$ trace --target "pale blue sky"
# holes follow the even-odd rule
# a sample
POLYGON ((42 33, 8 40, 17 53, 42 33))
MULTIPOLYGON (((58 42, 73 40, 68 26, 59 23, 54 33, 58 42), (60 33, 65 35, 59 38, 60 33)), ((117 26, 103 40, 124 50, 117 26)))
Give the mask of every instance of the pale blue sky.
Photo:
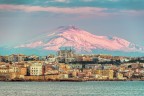
POLYGON ((33 38, 42 34, 48 33, 60 26, 70 25, 74 25, 94 34, 97 35, 115 36, 123 38, 131 42, 144 46, 144 0, 0 0, 0 47, 12 47, 25 42, 32 38, 33 38))

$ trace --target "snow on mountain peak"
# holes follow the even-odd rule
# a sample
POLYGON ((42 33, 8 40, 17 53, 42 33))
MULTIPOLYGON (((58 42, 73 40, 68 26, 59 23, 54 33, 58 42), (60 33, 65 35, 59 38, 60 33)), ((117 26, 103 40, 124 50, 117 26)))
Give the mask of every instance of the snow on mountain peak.
POLYGON ((70 46, 75 48, 78 51, 87 51, 89 52, 96 49, 106 50, 115 51, 136 52, 134 51, 144 51, 144 47, 141 47, 129 42, 129 41, 123 39, 118 37, 99 36, 92 34, 86 31, 74 26, 60 26, 52 33, 48 35, 44 38, 42 38, 39 40, 37 40, 28 44, 23 44, 17 47, 21 47, 26 48, 24 47, 32 48, 36 48, 41 47, 46 50, 55 50, 55 51, 59 50, 60 47, 70 46))

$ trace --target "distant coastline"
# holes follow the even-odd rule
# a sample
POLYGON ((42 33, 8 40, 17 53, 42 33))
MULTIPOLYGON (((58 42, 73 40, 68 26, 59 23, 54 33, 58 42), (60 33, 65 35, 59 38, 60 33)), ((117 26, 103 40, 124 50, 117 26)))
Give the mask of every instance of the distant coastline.
POLYGON ((24 80, 20 79, 10 80, 0 80, 0 82, 83 82, 96 81, 144 81, 144 79, 137 79, 133 78, 129 79, 122 79, 124 80, 120 79, 92 79, 94 78, 88 79, 80 79, 71 78, 67 79, 57 79, 53 80, 55 79, 43 80, 24 80))

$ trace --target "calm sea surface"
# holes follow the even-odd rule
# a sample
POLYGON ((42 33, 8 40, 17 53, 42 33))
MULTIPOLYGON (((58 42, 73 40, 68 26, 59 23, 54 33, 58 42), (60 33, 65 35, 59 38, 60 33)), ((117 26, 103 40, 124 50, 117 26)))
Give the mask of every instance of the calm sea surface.
POLYGON ((107 81, 99 81, 95 82, 0 82, 0 96, 144 96, 144 82, 142 81, 129 81, 123 82, 119 81, 111 81, 113 82, 107 81))

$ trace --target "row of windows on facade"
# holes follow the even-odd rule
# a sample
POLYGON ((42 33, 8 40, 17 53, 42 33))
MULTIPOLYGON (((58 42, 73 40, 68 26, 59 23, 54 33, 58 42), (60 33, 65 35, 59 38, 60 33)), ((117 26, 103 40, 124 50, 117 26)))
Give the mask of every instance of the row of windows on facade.
POLYGON ((31 72, 38 72, 42 70, 40 70, 31 70, 31 72))
POLYGON ((42 69, 40 68, 30 68, 33 69, 42 69))

